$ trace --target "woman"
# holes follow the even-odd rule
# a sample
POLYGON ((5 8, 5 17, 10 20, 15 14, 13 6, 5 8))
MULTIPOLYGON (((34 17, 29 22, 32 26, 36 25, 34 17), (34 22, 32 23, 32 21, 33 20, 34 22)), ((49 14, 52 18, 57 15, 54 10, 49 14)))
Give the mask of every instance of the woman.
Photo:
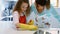
MULTIPOLYGON (((52 27, 55 27, 55 24, 53 23, 53 24, 51 24, 51 22, 50 23, 48 22, 44 24, 44 22, 41 23, 41 20, 38 22, 38 19, 37 18, 46 14, 48 15, 49 18, 51 15, 50 15, 50 12, 57 20, 60 21, 59 17, 60 18, 60 15, 58 15, 58 13, 55 11, 55 9, 53 8, 53 6, 51 6, 51 4, 50 4, 50 0, 35 0, 35 2, 31 5, 31 15, 30 15, 30 19, 29 20, 34 20, 34 25, 38 25, 38 27, 43 27, 44 30, 44 26, 46 29, 45 24, 48 25, 48 28, 51 25, 52 27), (53 26, 52 25, 53 25, 53 26)), ((33 34, 45 34, 43 33, 38 29, 38 31, 33 34)), ((42 18, 43 20, 44 21, 44 18, 42 18)), ((57 22, 55 22, 56 24, 57 22)), ((41 19, 41 18, 40 19, 41 19)), ((48 21, 48 20, 47 21, 48 21)))
MULTIPOLYGON (((59 21, 58 22, 60 21, 59 17, 60 19, 60 15, 58 15, 58 14, 53 7, 52 5, 51 7, 50 0, 35 0, 34 4, 31 5, 31 11, 32 11, 30 16, 31 16, 33 16, 29 18, 32 20, 34 20, 36 26, 36 24, 37 20, 38 22, 37 17, 40 16, 47 14, 49 18, 51 16, 48 14, 52 14, 54 17, 55 18, 59 21), (32 14, 33 14, 34 15, 32 15, 32 14)), ((50 25, 49 22, 48 25, 50 25)))

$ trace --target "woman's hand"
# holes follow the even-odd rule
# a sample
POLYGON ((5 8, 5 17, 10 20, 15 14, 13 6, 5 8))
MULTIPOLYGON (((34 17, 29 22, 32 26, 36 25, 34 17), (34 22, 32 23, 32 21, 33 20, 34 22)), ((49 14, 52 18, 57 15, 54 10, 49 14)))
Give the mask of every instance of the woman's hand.
POLYGON ((34 20, 30 20, 28 23, 29 25, 33 25, 34 24, 34 20))

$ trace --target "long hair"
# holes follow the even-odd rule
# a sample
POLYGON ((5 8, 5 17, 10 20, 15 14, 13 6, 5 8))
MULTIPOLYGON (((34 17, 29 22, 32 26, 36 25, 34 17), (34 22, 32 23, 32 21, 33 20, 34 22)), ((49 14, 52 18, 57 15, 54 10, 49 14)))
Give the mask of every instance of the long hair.
POLYGON ((18 13, 22 12, 19 10, 21 10, 21 6, 23 2, 27 3, 28 5, 27 9, 25 13, 26 13, 26 15, 27 17, 30 13, 30 9, 29 0, 18 0, 18 1, 15 6, 13 10, 13 12, 17 11, 18 13))
POLYGON ((50 0, 47 0, 46 4, 46 8, 49 9, 50 9, 50 0))

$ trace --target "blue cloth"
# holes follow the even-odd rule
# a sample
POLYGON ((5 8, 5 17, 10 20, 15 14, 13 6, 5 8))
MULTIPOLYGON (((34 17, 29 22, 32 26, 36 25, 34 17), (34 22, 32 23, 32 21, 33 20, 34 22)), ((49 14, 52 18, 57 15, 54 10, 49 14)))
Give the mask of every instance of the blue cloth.
MULTIPOLYGON (((37 14, 40 16, 46 14, 48 14, 49 17, 50 15, 49 16, 50 12, 60 23, 60 16, 56 11, 52 5, 50 5, 50 9, 49 10, 47 9, 42 11, 44 12, 37 14)), ((37 12, 37 10, 34 4, 33 5, 32 3, 31 8, 32 13, 34 10, 35 15, 37 12)))

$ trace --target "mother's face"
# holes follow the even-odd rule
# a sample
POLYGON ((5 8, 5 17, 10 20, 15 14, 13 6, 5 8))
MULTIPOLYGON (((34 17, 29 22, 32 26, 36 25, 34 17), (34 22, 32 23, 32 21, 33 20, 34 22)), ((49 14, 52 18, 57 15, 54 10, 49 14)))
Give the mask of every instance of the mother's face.
POLYGON ((44 10, 44 6, 38 5, 37 6, 38 13, 39 11, 40 13, 44 10))

